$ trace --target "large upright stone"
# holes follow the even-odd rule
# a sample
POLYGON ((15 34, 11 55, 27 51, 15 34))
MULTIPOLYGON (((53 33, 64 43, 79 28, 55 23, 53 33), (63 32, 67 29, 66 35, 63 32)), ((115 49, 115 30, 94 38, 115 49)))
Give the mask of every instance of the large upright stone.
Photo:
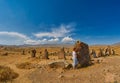
POLYGON ((25 50, 22 50, 22 55, 25 55, 25 50))
POLYGON ((97 58, 96 53, 96 52, 93 48, 92 51, 90 54, 91 58, 97 58))
POLYGON ((112 49, 112 55, 115 55, 115 51, 116 50, 112 49))
POLYGON ((99 57, 104 56, 103 49, 101 47, 98 51, 97 57, 98 56, 99 57))
POLYGON ((64 46, 60 51, 58 57, 58 59, 66 59, 65 54, 64 46))
POLYGON ((45 49, 43 57, 43 59, 50 59, 48 57, 49 53, 48 53, 47 49, 45 49))
POLYGON ((110 46, 108 46, 105 51, 105 55, 109 56, 113 53, 110 52, 112 51, 110 46))
POLYGON ((91 61, 89 53, 89 47, 86 43, 78 41, 75 43, 74 49, 75 48, 76 48, 77 56, 79 64, 83 67, 83 66, 87 66, 91 64, 91 61))
POLYGON ((112 47, 108 46, 109 55, 113 54, 111 52, 111 48, 112 47))
POLYGON ((31 56, 32 58, 36 57, 36 50, 34 49, 30 52, 32 53, 31 56))

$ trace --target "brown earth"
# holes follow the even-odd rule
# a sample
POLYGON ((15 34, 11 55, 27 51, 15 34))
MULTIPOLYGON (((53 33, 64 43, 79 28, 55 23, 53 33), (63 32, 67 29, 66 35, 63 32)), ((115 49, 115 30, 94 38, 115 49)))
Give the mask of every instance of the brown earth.
MULTIPOLYGON (((72 69, 67 70, 60 68, 55 68, 51 69, 46 67, 46 65, 50 62, 54 61, 58 61, 58 58, 56 54, 55 56, 51 55, 49 57, 50 59, 48 60, 40 59, 40 57, 42 54, 39 54, 40 50, 43 54, 43 52, 45 48, 46 47, 28 47, 24 48, 20 47, 7 47, 7 49, 6 49, 2 47, 0 50, 0 65, 8 66, 9 67, 15 71, 15 72, 19 74, 19 77, 12 81, 12 83, 120 83, 120 46, 112 46, 113 50, 114 48, 116 52, 116 55, 115 55, 104 57, 96 58, 100 60, 100 62, 87 67, 74 70, 72 69), (34 65, 34 67, 30 69, 20 69, 16 67, 16 64, 25 63, 25 62, 29 62, 34 65), (27 52, 33 48, 37 49, 37 57, 35 58, 31 58, 30 55, 31 57, 30 53, 27 52), (6 56, 2 56, 2 53, 6 53, 7 51, 8 55, 6 56), (22 55, 22 50, 25 50, 25 55, 22 55)), ((61 47, 48 47, 47 46, 48 52, 59 52, 60 48, 61 47)), ((95 49, 97 52, 99 49, 100 48, 106 48, 106 46, 90 46, 90 50, 93 49, 95 49)), ((66 56, 67 60, 65 60, 69 63, 72 63, 71 56, 66 56)), ((68 51, 68 49, 71 53, 73 47, 67 47, 66 46, 65 51, 68 51)), ((9 81, 8 83, 10 83, 9 81)))

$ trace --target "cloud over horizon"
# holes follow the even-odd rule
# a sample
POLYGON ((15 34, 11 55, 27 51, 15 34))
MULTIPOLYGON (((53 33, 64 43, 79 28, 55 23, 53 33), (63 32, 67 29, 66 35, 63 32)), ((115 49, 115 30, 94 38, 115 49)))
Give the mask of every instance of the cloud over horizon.
POLYGON ((24 44, 25 41, 30 39, 30 38, 23 34, 17 32, 13 32, 1 31, 0 34, 0 44, 11 45, 15 45, 24 44))
POLYGON ((70 35, 70 34, 72 30, 73 27, 74 29, 73 25, 70 24, 68 25, 61 24, 61 25, 55 28, 52 28, 50 32, 41 32, 33 34, 34 36, 38 38, 47 37, 55 37, 53 38, 64 37, 70 35))
POLYGON ((72 25, 65 25, 61 24, 61 25, 55 28, 51 28, 51 31, 49 32, 45 31, 47 32, 43 32, 35 33, 30 36, 34 37, 32 38, 22 33, 15 32, 1 31, 0 32, 0 44, 11 45, 18 45, 29 44, 33 45, 40 44, 52 44, 65 43, 69 43, 74 40, 73 38, 69 37, 72 33, 72 27, 73 29, 72 25))
POLYGON ((63 43, 70 43, 74 41, 74 39, 70 37, 64 37, 62 40, 63 43))

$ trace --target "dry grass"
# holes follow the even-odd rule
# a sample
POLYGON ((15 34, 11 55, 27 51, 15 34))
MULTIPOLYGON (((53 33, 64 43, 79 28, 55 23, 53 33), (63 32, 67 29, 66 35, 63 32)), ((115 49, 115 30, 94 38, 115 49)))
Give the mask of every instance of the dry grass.
POLYGON ((0 80, 1 82, 10 81, 18 77, 19 75, 13 71, 13 70, 8 67, 4 66, 0 66, 0 80))
MULTIPOLYGON (((104 57, 102 57, 96 58, 100 60, 102 59, 104 60, 98 63, 96 59, 96 63, 88 67, 78 69, 72 70, 74 69, 65 70, 67 69, 57 68, 47 68, 46 65, 51 62, 56 61, 62 61, 58 59, 58 54, 60 50, 63 47, 55 47, 55 46, 53 47, 15 47, 8 47, 5 49, 0 49, 0 61, 0 65, 4 65, 8 66, 18 73, 19 73, 19 77, 13 81, 11 82, 14 83, 81 83, 79 82, 86 83, 120 83, 120 75, 119 71, 120 67, 120 46, 111 46, 115 51, 117 55, 115 55, 104 57), (49 56, 50 59, 49 60, 45 60, 40 58, 37 58, 43 56, 45 48, 46 49, 47 49, 50 55, 49 56), (36 58, 31 58, 31 51, 32 49, 36 49, 37 53, 36 54, 36 58), (7 52, 9 56, 3 57, 1 54, 7 52), (25 50, 25 55, 21 55, 23 50, 25 50), (59 76, 64 76, 61 78, 59 78, 59 76), (52 54, 55 53, 54 55, 52 54), (18 63, 20 64, 17 64, 18 63), (41 67, 38 67, 39 66, 41 67), (110 76, 112 77, 109 77, 110 76), (102 80, 99 80, 100 79, 102 80)), ((90 46, 89 48, 91 52, 91 49, 95 49, 96 52, 99 51, 99 48, 105 48, 108 46, 90 46)), ((72 56, 71 54, 66 56, 67 60, 66 61, 71 64, 72 64, 72 59, 71 61, 72 56)), ((65 52, 68 53, 68 50, 70 54, 71 53, 73 48, 74 47, 65 47, 65 52)), ((1 73, 1 69, 0 71, 1 73)), ((2 74, 1 76, 3 76, 2 74)))
POLYGON ((25 63, 16 64, 16 67, 20 69, 31 69, 36 67, 31 63, 29 62, 23 62, 25 63))

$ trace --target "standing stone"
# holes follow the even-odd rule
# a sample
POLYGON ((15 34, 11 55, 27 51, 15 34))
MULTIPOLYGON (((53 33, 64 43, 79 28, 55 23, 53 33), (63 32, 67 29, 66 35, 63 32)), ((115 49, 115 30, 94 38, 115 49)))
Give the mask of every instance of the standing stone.
POLYGON ((96 52, 93 48, 91 54, 90 52, 91 57, 96 58, 97 58, 96 53, 96 52))
POLYGON ((91 61, 89 53, 89 47, 86 43, 78 41, 75 43, 74 49, 75 47, 76 49, 78 61, 81 66, 81 67, 90 65, 91 63, 91 61))
POLYGON ((112 55, 115 55, 115 51, 116 50, 112 49, 112 55))
POLYGON ((106 48, 105 55, 109 56, 113 53, 110 52, 112 51, 110 46, 109 46, 106 48))
POLYGON ((36 50, 34 49, 30 52, 32 53, 31 56, 32 58, 36 57, 36 50))
POLYGON ((111 55, 111 48, 112 47, 108 46, 109 55, 111 55))
POLYGON ((43 59, 50 59, 48 57, 48 53, 47 49, 45 49, 43 59))
POLYGON ((109 56, 109 52, 107 47, 105 50, 105 56, 109 56))
POLYGON ((42 52, 40 50, 39 55, 40 60, 42 57, 42 52))
POLYGON ((22 55, 25 55, 25 50, 23 50, 22 53, 22 55))
POLYGON ((65 54, 64 46, 60 51, 58 57, 58 59, 66 59, 65 54))
POLYGON ((103 49, 100 48, 98 52, 98 57, 104 56, 103 49))

